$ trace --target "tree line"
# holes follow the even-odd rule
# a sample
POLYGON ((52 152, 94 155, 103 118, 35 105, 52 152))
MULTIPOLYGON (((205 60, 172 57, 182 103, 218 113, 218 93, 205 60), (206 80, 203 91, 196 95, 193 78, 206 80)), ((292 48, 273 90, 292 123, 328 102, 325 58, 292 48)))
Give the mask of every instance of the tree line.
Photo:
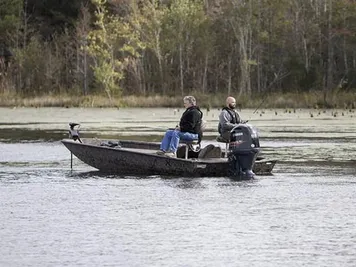
POLYGON ((109 98, 125 94, 150 95, 154 94, 173 95, 184 95, 192 92, 206 94, 229 94, 253 96, 275 92, 300 92, 321 91, 326 95, 331 92, 354 90, 356 83, 356 1, 351 0, 77 0, 1 0, 0 8, 0 93, 27 95, 65 94, 82 95, 105 93, 109 98))

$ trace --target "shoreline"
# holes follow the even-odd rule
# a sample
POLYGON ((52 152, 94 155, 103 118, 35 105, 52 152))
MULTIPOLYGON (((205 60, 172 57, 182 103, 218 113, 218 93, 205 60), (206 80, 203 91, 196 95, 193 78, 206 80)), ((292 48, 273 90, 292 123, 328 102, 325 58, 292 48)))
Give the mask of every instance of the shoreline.
MULTIPOLYGON (((129 95, 110 99, 105 96, 99 95, 76 96, 66 95, 50 95, 26 97, 15 95, 8 95, 2 94, 0 97, 0 107, 58 107, 73 108, 77 107, 86 108, 141 108, 164 107, 176 108, 182 106, 182 96, 165 96, 155 95, 147 96, 129 95)), ((309 92, 307 93, 276 93, 252 97, 241 96, 241 97, 236 96, 238 108, 301 108, 330 109, 335 108, 352 109, 356 109, 356 92, 345 92, 331 93, 325 98, 322 92, 309 92)), ((197 98, 197 102, 200 107, 209 109, 212 108, 220 108, 224 106, 226 95, 205 94, 205 95, 190 93, 197 98)))

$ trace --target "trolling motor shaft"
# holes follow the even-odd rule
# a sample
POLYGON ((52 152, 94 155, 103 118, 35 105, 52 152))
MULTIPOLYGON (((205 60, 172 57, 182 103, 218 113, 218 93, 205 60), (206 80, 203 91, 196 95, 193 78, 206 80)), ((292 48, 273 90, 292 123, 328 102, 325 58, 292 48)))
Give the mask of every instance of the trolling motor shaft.
MULTIPOLYGON (((79 131, 80 125, 79 123, 75 123, 71 122, 70 124, 69 122, 69 138, 74 139, 72 140, 76 141, 78 140, 81 144, 82 142, 79 136, 79 131)), ((73 169, 73 154, 71 151, 71 158, 70 162, 71 170, 73 169)))
POLYGON ((76 141, 78 140, 81 144, 82 142, 79 136, 79 132, 80 124, 78 123, 71 123, 73 122, 69 123, 70 128, 69 131, 69 138, 74 139, 72 140, 76 141))

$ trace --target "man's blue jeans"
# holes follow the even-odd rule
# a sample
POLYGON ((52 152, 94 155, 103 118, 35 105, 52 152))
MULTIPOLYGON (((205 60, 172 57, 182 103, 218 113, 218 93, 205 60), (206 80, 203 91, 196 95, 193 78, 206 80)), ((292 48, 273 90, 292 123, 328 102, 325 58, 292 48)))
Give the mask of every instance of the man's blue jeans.
POLYGON ((178 130, 167 130, 165 134, 161 143, 160 149, 166 152, 171 152, 176 153, 179 143, 180 139, 188 141, 197 140, 198 138, 198 134, 195 134, 187 132, 182 132, 178 130))

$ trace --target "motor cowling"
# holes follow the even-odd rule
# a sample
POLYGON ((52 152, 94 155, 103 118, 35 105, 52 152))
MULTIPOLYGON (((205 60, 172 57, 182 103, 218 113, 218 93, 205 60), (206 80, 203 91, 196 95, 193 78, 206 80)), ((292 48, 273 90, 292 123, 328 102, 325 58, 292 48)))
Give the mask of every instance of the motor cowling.
POLYGON ((260 150, 259 138, 258 133, 256 129, 250 125, 246 124, 239 124, 231 130, 230 135, 229 151, 228 160, 230 164, 230 168, 231 176, 242 179, 250 179, 254 177, 253 168, 255 161, 260 150))

